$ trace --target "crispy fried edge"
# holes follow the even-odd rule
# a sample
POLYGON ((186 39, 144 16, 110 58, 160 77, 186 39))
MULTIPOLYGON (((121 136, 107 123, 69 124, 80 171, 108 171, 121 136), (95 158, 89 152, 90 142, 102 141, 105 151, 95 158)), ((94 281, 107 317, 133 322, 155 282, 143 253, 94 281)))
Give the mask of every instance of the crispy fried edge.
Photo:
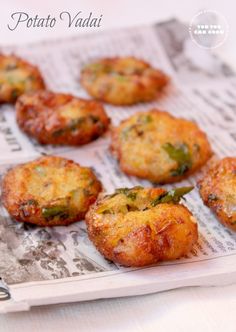
MULTIPOLYGON (((16 112, 17 122, 19 126, 26 134, 35 139, 42 145, 50 144, 57 145, 72 145, 77 146, 86 144, 91 142, 95 140, 104 135, 104 134, 109 128, 110 123, 110 119, 101 103, 92 100, 88 100, 81 98, 76 97, 70 94, 58 93, 54 93, 50 91, 44 91, 32 92, 28 94, 25 94, 18 98, 16 105, 16 112), (48 94, 47 98, 56 98, 63 95, 68 98, 68 102, 73 100, 84 101, 94 105, 94 107, 99 108, 100 121, 104 127, 100 135, 98 132, 95 125, 94 125, 90 135, 86 136, 83 134, 79 133, 76 135, 68 135, 68 131, 57 137, 52 136, 55 130, 55 127, 51 132, 43 129, 41 130, 37 127, 35 131, 33 126, 27 126, 28 119, 26 117, 27 108, 32 108, 31 105, 26 103, 24 99, 27 99, 27 97, 43 99, 42 94, 48 94)), ((39 112, 39 117, 35 120, 42 120, 41 112, 38 110, 41 110, 41 105, 32 107, 39 112)), ((44 108, 47 104, 44 103, 42 107, 44 108)))
POLYGON ((234 231, 236 231, 236 224, 234 225, 231 224, 230 221, 231 218, 224 212, 224 206, 223 202, 221 198, 216 201, 212 200, 209 200, 208 197, 210 194, 214 194, 214 187, 212 181, 213 175, 212 173, 216 172, 223 162, 230 163, 232 159, 236 162, 236 158, 234 157, 226 157, 222 159, 217 161, 214 161, 205 172, 203 176, 198 182, 198 187, 200 196, 204 204, 205 205, 212 210, 215 215, 221 224, 230 229, 234 231))
MULTIPOLYGON (((79 168, 84 167, 77 163, 72 160, 55 156, 45 156, 23 164, 18 165, 8 170, 3 178, 1 182, 2 192, 1 197, 2 203, 5 208, 8 212, 11 217, 20 222, 24 222, 34 224, 40 226, 66 226, 72 223, 83 220, 87 211, 76 214, 78 215, 73 220, 53 221, 48 221, 42 216, 41 212, 34 215, 28 217, 34 217, 30 222, 27 217, 22 217, 22 214, 20 214, 20 208, 21 202, 16 202, 13 204, 9 203, 12 199, 12 190, 14 182, 15 173, 19 169, 30 163, 35 163, 35 162, 43 159, 45 160, 49 160, 53 158, 59 159, 63 159, 70 163, 76 164, 79 168)), ((99 185, 98 194, 102 189, 102 185, 95 175, 91 169, 93 175, 96 180, 98 187, 99 185)), ((97 197, 92 197, 94 198, 89 200, 89 206, 95 202, 97 197)))

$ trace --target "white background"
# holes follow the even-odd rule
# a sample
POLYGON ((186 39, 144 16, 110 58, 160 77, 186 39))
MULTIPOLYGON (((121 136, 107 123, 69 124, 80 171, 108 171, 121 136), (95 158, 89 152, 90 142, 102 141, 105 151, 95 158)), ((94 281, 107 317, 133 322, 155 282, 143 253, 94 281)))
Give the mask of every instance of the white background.
MULTIPOLYGON (((74 304, 70 304, 40 308, 34 308, 30 312, 10 314, 0 317, 0 332, 28 331, 32 332, 43 331, 85 331, 122 332, 143 331, 168 332, 191 331, 236 332, 236 285, 222 287, 188 288, 175 290, 149 295, 130 298, 103 300, 74 304)), ((6 26, 12 22, 10 17, 13 12, 22 11, 26 12, 31 16, 37 15, 45 17, 49 14, 57 17, 60 12, 65 10, 75 14, 81 10, 85 17, 91 10, 95 16, 103 15, 102 27, 98 29, 89 29, 89 32, 112 28, 153 22, 170 18, 174 16, 182 19, 186 22, 190 22, 192 17, 201 9, 211 9, 219 11, 226 19, 229 25, 229 35, 227 41, 216 51, 236 68, 236 2, 232 0, 211 1, 193 0, 176 1, 164 0, 80 0, 75 1, 69 0, 57 0, 53 1, 45 0, 38 1, 28 0, 0 0, 0 44, 3 45, 56 38, 88 32, 84 29, 65 28, 62 24, 56 24, 53 29, 26 28, 22 26, 11 32, 6 26)))

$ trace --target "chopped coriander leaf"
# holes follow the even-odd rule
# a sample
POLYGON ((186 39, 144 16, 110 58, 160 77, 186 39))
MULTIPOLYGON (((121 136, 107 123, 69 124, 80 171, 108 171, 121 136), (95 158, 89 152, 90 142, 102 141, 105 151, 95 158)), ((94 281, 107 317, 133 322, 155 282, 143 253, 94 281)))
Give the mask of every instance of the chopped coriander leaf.
POLYGON ((149 114, 145 114, 147 115, 141 115, 138 119, 138 123, 141 124, 147 124, 151 122, 153 121, 151 120, 153 120, 151 115, 149 114))
POLYGON ((28 206, 38 206, 38 202, 34 199, 29 199, 29 200, 22 202, 20 206, 20 209, 23 209, 27 207, 28 206))
POLYGON ((85 122, 86 120, 86 118, 85 117, 81 117, 79 118, 70 120, 68 128, 69 131, 73 131, 77 129, 78 127, 79 126, 85 122))
POLYGON ((27 201, 27 205, 32 205, 37 206, 38 204, 38 202, 34 199, 30 199, 27 201))
POLYGON ((17 89, 13 89, 11 93, 11 95, 12 99, 16 99, 18 96, 19 95, 19 91, 17 89))
POLYGON ((126 188, 119 188, 115 190, 115 193, 119 194, 117 193, 119 193, 127 195, 127 193, 128 193, 130 189, 125 187, 126 188))
POLYGON ((174 146, 174 145, 170 143, 165 143, 162 147, 168 154, 171 159, 177 161, 178 165, 177 169, 171 170, 172 177, 173 176, 180 176, 184 174, 190 169, 192 165, 191 156, 188 145, 184 143, 179 145, 174 146))
POLYGON ((144 119, 145 123, 149 123, 152 122, 152 118, 151 115, 146 115, 144 119))
POLYGON ((137 190, 142 189, 142 187, 141 186, 137 186, 133 188, 119 188, 115 190, 115 194, 124 194, 125 196, 133 201, 135 200, 137 196, 137 192, 134 191, 137 190))
POLYGON ((113 194, 107 195, 106 194, 105 198, 112 198, 118 195, 119 194, 123 194, 127 197, 134 201, 135 200, 137 196, 137 192, 135 192, 136 190, 143 189, 143 187, 141 186, 136 186, 132 188, 117 188, 113 194))
POLYGON ((186 173, 189 169, 190 168, 188 164, 183 164, 179 166, 176 170, 172 170, 171 172, 172 176, 181 176, 186 173))
POLYGON ((127 194, 128 195, 125 195, 133 201, 136 199, 137 195, 137 193, 133 192, 131 192, 127 194))

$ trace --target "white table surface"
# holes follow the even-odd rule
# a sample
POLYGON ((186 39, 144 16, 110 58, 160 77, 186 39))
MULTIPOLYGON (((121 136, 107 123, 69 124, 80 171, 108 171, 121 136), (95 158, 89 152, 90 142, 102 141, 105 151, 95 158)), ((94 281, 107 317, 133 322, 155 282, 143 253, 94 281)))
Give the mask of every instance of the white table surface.
MULTIPOLYGON (((92 301, 88 302, 44 307, 33 308, 30 312, 14 313, 0 316, 0 332, 5 332, 70 331, 122 332, 143 331, 168 332, 191 331, 236 332, 236 284, 228 286, 220 287, 185 288, 154 294, 134 297, 92 301)), ((68 0, 42 0, 37 2, 30 0, 0 0, 0 41, 2 45, 62 37, 86 32, 76 29, 64 29, 59 25, 50 31, 46 29, 33 29, 19 28, 12 32, 7 29, 7 25, 10 21, 10 16, 13 12, 22 11, 43 16, 50 14, 54 15, 63 10, 75 13, 80 10, 84 13, 92 12, 98 15, 103 14, 103 24, 100 30, 107 29, 114 27, 129 26, 161 20, 175 16, 189 22, 194 14, 203 9, 213 9, 218 11, 226 17, 230 28, 228 39, 222 47, 218 48, 217 52, 235 67, 236 43, 235 44, 236 24, 235 14, 236 4, 234 0, 204 0, 161 1, 157 0, 82 0, 78 1, 68 0)))

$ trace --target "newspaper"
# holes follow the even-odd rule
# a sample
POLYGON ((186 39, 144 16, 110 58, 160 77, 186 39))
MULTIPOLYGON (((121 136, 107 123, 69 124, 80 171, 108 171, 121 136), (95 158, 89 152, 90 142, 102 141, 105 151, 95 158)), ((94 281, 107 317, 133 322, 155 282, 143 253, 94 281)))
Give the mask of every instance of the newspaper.
MULTIPOLYGON (((89 240, 84 222, 79 222, 66 227, 41 228, 23 223, 18 223, 11 219, 4 208, 0 205, 0 278, 0 312, 28 310, 31 306, 121 296, 137 295, 186 286, 215 285, 236 282, 236 236, 229 230, 222 226, 208 208, 203 205, 196 189, 188 195, 186 204, 198 220, 199 228, 199 241, 186 257, 170 262, 163 262, 155 266, 144 268, 126 268, 108 261, 102 257, 89 240)), ((172 82, 158 101, 126 107, 104 105, 114 125, 138 111, 145 111, 155 107, 166 110, 176 116, 195 121, 207 133, 217 158, 229 155, 235 155, 236 147, 236 77, 232 69, 208 51, 204 51, 196 46, 189 37, 186 26, 174 19, 158 24, 105 32, 72 38, 22 46, 2 47, 0 51, 6 53, 14 53, 23 57, 39 66, 49 88, 54 91, 70 93, 82 97, 89 97, 79 83, 80 69, 87 63, 101 57, 133 55, 146 60, 156 67, 161 68, 172 78, 172 82)), ((116 161, 111 155, 109 149, 110 139, 108 134, 94 142, 78 148, 66 147, 42 146, 22 133, 16 124, 14 108, 8 105, 2 105, 0 116, 0 172, 1 176, 15 164, 33 159, 43 154, 54 154, 70 158, 85 166, 92 167, 108 193, 119 187, 130 187, 135 185, 152 186, 150 182, 127 176, 121 172, 116 161)), ((174 186, 197 184, 198 174, 174 186)))

